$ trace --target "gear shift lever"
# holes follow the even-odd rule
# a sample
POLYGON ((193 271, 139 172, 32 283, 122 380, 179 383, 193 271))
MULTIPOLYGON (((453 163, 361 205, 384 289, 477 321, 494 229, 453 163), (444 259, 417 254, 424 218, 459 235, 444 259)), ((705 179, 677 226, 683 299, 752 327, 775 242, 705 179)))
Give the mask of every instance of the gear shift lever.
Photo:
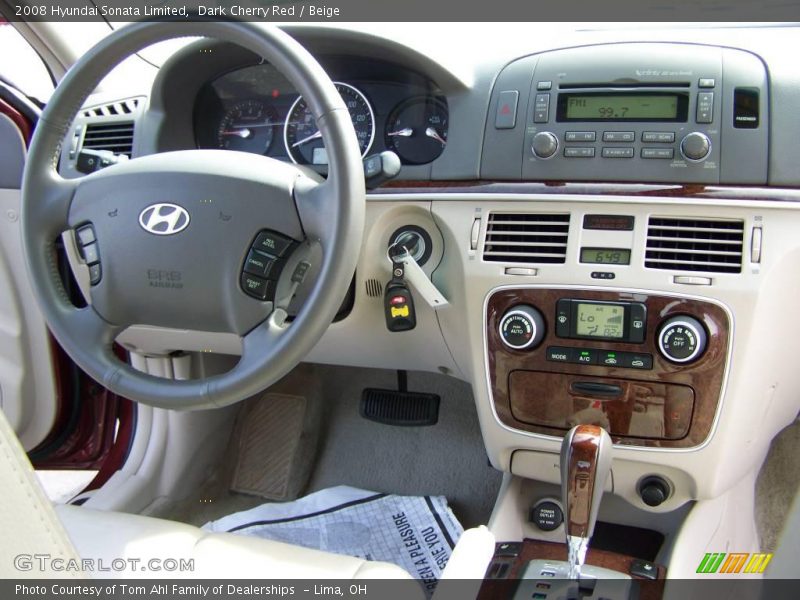
POLYGON ((612 441, 608 433, 597 425, 578 425, 569 431, 562 442, 560 462, 561 466, 562 498, 565 516, 565 528, 568 550, 569 579, 579 579, 580 571, 585 559, 589 541, 593 533, 599 506, 611 464, 612 441))

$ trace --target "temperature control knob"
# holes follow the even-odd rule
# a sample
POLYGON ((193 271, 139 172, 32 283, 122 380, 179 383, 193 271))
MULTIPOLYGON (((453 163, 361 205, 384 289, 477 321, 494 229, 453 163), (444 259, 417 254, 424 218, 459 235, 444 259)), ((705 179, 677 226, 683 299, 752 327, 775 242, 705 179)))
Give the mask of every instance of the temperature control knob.
POLYGON ((711 148, 711 141, 705 134, 698 132, 692 132, 685 136, 681 142, 680 147, 681 154, 688 160, 693 161, 702 161, 709 155, 711 148))
POLYGON ((545 329, 544 319, 539 311, 529 305, 516 305, 504 314, 500 321, 499 330, 501 339, 507 347, 517 350, 532 349, 539 345, 544 337, 545 329))
POLYGON ((542 159, 546 159, 552 157, 556 152, 558 148, 558 138, 553 133, 547 132, 539 132, 533 138, 531 146, 531 150, 535 156, 542 159))
POLYGON ((686 316, 677 316, 669 319, 665 322, 660 330, 658 340, 658 347, 663 356, 674 363, 689 363, 698 359, 704 351, 707 343, 707 336, 703 325, 694 318, 686 316))

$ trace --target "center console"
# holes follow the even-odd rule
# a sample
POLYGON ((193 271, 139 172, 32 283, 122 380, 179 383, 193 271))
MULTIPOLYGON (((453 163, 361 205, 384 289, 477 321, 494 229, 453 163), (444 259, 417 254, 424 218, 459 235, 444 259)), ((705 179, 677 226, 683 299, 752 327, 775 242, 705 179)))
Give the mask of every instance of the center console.
POLYGON ((731 318, 721 305, 705 300, 640 292, 516 287, 497 290, 488 297, 486 308, 487 369, 495 414, 502 424, 514 430, 559 437, 576 424, 596 424, 609 431, 615 444, 644 447, 687 448, 702 445, 712 430, 722 390, 728 353, 731 318))

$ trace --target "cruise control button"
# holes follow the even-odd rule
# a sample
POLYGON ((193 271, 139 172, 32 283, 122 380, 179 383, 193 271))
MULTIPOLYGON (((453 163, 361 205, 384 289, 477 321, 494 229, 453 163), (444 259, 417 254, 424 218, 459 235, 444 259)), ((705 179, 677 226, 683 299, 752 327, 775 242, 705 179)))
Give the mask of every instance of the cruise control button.
POLYGON ((76 232, 79 244, 82 246, 84 246, 96 241, 95 233, 91 225, 87 225, 78 229, 76 232))
POLYGON ((102 272, 100 263, 96 263, 89 266, 89 270, 90 282, 91 285, 95 285, 99 283, 102 276, 102 272))
POLYGON ((247 273, 270 279, 276 279, 279 273, 278 264, 278 260, 264 253, 255 250, 251 250, 246 259, 244 269, 247 273))
POLYGON ((86 263, 91 265, 92 264, 99 262, 100 258, 97 243, 91 243, 81 248, 81 252, 86 263))
POLYGON ((573 352, 572 362, 582 364, 598 364, 598 350, 594 349, 579 349, 575 348, 573 352))
POLYGON ((257 236, 252 249, 260 250, 269 254, 279 257, 283 256, 292 244, 292 239, 270 231, 263 231, 257 236))
POLYGON ((563 347, 548 347, 547 349, 546 360, 554 362, 571 362, 572 356, 573 348, 563 347))
POLYGON ((241 286, 244 292, 255 299, 263 300, 271 299, 274 292, 275 281, 267 280, 244 272, 241 277, 241 286))

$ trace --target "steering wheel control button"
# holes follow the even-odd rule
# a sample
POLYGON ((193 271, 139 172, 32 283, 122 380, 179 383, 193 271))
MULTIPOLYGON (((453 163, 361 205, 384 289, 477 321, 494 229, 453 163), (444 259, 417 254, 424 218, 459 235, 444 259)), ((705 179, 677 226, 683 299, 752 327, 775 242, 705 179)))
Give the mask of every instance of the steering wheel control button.
POLYGON ((252 246, 254 250, 258 250, 277 257, 282 257, 287 253, 293 242, 291 239, 271 231, 261 231, 252 246))
POLYGON ((78 243, 82 246, 95 242, 96 238, 94 230, 92 225, 86 225, 77 229, 76 232, 78 243))
POLYGON ((263 301, 272 299, 275 289, 275 282, 258 277, 244 272, 241 277, 241 287, 245 293, 252 297, 263 301))
POLYGON ((529 521, 542 531, 550 532, 556 530, 563 522, 564 516, 560 506, 554 502, 547 500, 538 503, 530 509, 529 517, 529 521))
POLYGON ((99 283, 102 277, 102 271, 100 263, 97 263, 89 266, 89 270, 90 284, 94 286, 99 283))
POLYGON ((692 317, 684 316, 678 316, 667 320, 660 331, 658 341, 658 347, 663 356, 672 362, 679 363, 688 363, 693 362, 699 358, 705 349, 707 338, 704 328, 701 323, 692 317))
POLYGON ((250 274, 269 279, 277 279, 281 271, 278 259, 256 250, 251 250, 248 255, 245 262, 244 271, 250 274))
POLYGON ((544 337, 545 324, 541 313, 533 307, 525 305, 518 305, 509 310, 500 320, 499 333, 502 341, 507 347, 517 350, 533 349, 540 343, 544 337))
POLYGON ((81 249, 81 253, 83 257, 87 264, 91 265, 99 262, 100 260, 99 252, 97 242, 83 246, 81 249))

